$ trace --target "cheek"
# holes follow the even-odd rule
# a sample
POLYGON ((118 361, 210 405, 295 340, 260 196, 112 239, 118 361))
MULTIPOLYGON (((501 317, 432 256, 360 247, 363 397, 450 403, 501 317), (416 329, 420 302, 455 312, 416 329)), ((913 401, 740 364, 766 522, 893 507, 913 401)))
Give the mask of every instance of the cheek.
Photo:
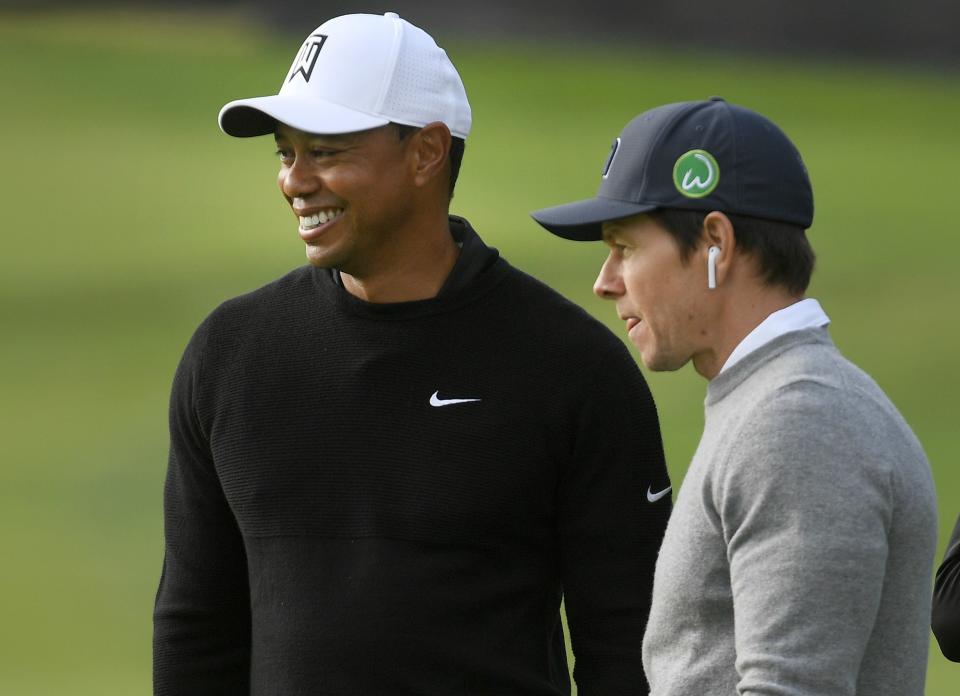
POLYGON ((651 331, 662 336, 674 334, 681 321, 687 321, 688 309, 683 300, 682 288, 676 288, 668 276, 652 272, 637 279, 633 287, 633 305, 643 316, 651 331))
POLYGON ((702 299, 691 287, 699 278, 685 277, 682 282, 673 286, 671 292, 674 293, 675 300, 672 304, 670 320, 672 330, 676 335, 677 340, 683 340, 684 342, 697 341, 703 327, 705 310, 702 299))
POLYGON ((658 299, 662 298, 662 294, 658 289, 658 282, 655 270, 651 270, 649 265, 633 259, 628 259, 622 264, 621 275, 625 287, 635 308, 641 311, 655 311, 658 299))
POLYGON ((375 178, 366 179, 359 171, 342 167, 337 167, 323 172, 317 176, 318 186, 326 195, 326 199, 341 203, 348 202, 351 207, 363 207, 365 199, 372 193, 377 182, 375 178))

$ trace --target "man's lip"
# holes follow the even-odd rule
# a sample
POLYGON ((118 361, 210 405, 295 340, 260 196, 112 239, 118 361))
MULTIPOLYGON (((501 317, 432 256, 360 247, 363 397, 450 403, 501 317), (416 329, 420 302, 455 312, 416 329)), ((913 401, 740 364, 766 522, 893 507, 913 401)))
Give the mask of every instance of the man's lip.
POLYGON ((298 226, 298 231, 301 238, 304 242, 310 242, 315 240, 321 236, 333 225, 338 222, 342 214, 334 219, 313 228, 307 229, 298 226))
POLYGON ((628 333, 641 322, 641 319, 634 317, 626 317, 626 329, 628 333))

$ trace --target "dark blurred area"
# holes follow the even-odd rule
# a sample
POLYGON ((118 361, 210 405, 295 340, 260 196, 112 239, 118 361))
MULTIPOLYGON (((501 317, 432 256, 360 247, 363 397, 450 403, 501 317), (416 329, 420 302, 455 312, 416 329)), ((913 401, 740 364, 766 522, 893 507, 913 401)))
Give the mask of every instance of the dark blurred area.
POLYGON ((579 43, 640 43, 689 50, 698 56, 711 51, 770 54, 808 57, 865 59, 955 69, 960 65, 960 3, 955 0, 725 0, 607 0, 599 2, 575 2, 571 0, 486 1, 372 0, 361 2, 346 0, 138 0, 132 3, 115 0, 0 0, 0 8, 76 10, 85 7, 224 10, 248 15, 280 31, 300 33, 339 13, 393 11, 437 35, 518 41, 546 38, 571 40, 571 50, 579 43))

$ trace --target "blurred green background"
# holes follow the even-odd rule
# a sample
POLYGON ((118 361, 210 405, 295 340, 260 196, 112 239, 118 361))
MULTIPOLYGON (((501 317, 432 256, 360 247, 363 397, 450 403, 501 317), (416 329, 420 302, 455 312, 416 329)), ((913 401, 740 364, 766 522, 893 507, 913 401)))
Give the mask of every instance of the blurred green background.
MULTIPOLYGON (((0 428, 0 695, 130 695, 150 692, 150 615, 162 558, 161 490, 166 458, 166 403, 172 372, 193 329, 220 301, 269 282, 304 260, 294 221, 275 188, 276 165, 271 139, 233 140, 218 133, 215 114, 229 99, 275 92, 301 39, 271 37, 235 16, 60 12, 44 14, 0 14, 0 128, 4 142, 0 175, 0 327, 0 428)), ((568 243, 546 234, 527 217, 532 209, 593 195, 610 142, 632 115, 660 103, 721 95, 770 115, 797 142, 811 173, 818 207, 811 238, 820 258, 811 291, 831 316, 836 344, 885 388, 923 442, 934 468, 941 504, 940 556, 960 506, 960 475, 956 470, 957 308, 960 303, 954 228, 960 156, 960 76, 848 63, 796 61, 599 45, 483 43, 439 36, 465 79, 475 118, 453 211, 464 216, 511 261, 579 302, 623 335, 612 306, 592 297, 590 287, 604 255, 602 246, 568 243)), ((704 383, 689 367, 677 374, 648 376, 658 403, 672 477, 680 482, 701 430, 704 383)), ((955 695, 960 666, 946 662, 932 645, 927 694, 955 695)))

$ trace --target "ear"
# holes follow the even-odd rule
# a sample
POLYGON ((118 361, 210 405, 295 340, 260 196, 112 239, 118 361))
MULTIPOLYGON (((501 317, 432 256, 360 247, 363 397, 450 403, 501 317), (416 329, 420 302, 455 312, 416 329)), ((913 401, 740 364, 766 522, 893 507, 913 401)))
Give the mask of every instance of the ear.
POLYGON ((703 243, 697 254, 702 254, 703 262, 703 268, 707 269, 708 250, 712 247, 717 247, 720 251, 715 255, 716 283, 718 287, 722 287, 724 281, 729 275, 736 251, 736 240, 732 223, 726 215, 718 211, 712 211, 705 217, 703 225, 703 243))
POLYGON ((445 124, 438 122, 433 122, 423 127, 412 136, 410 145, 414 170, 414 182, 416 186, 423 187, 435 181, 441 181, 446 188, 447 165, 451 142, 451 133, 445 124))

